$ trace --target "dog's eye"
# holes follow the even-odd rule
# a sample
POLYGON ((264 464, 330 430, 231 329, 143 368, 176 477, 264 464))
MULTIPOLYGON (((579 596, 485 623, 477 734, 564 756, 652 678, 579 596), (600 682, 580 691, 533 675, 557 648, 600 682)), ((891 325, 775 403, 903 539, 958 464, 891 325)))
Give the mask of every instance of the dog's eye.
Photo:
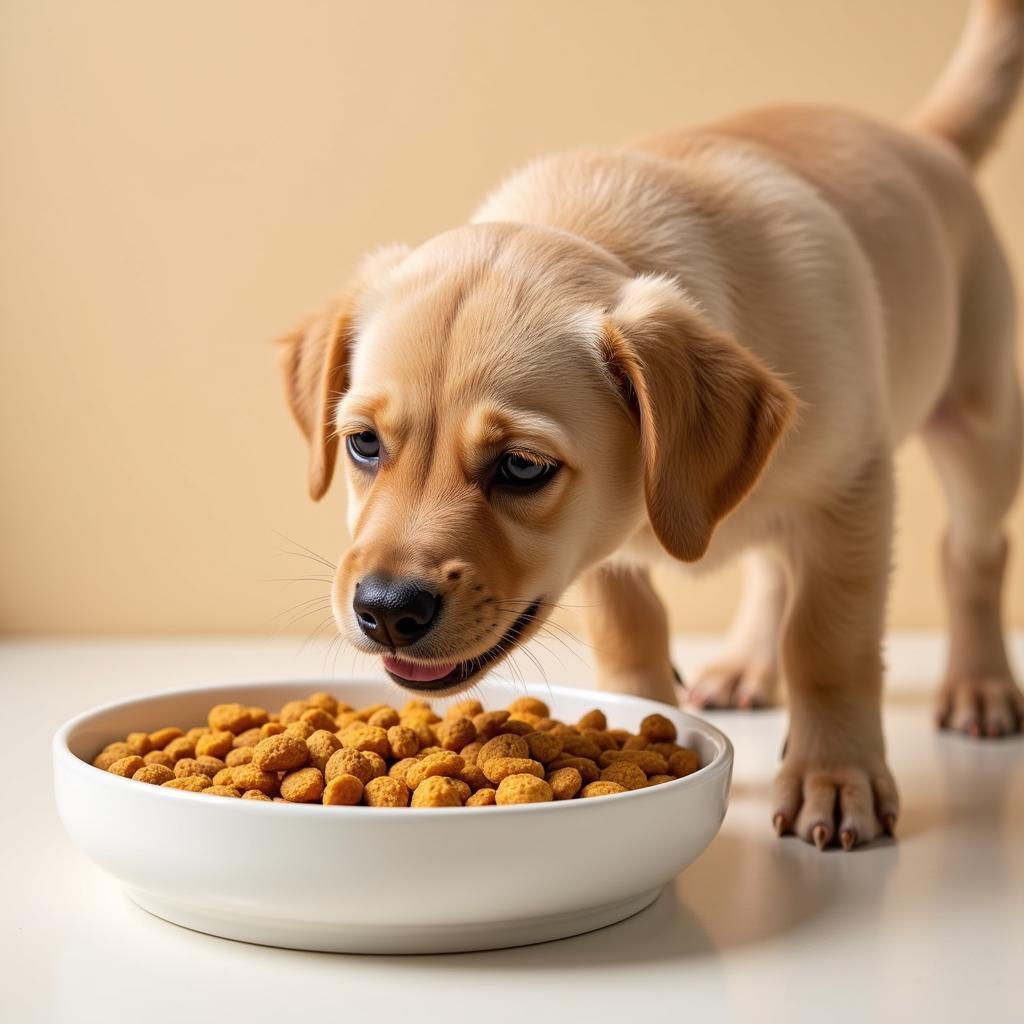
POLYGON ((537 488, 548 481, 558 469, 558 464, 539 461, 514 452, 505 454, 500 460, 495 477, 495 482, 503 486, 521 489, 537 488))
POLYGON ((375 463, 380 457, 380 442, 375 432, 367 429, 358 433, 348 435, 347 440, 348 451, 354 461, 361 464, 375 463))

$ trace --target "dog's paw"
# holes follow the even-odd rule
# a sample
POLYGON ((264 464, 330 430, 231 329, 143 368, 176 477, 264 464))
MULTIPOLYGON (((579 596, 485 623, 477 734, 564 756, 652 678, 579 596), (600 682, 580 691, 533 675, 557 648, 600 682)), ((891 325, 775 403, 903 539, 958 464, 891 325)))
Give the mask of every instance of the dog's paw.
POLYGON ((996 738, 1024 731, 1024 694, 1009 675, 992 677, 960 678, 947 681, 940 691, 936 716, 938 728, 951 730, 977 738, 996 738))
POLYGON ((736 708, 741 709, 750 709, 770 706, 774 701, 778 680, 778 671, 774 664, 763 661, 738 657, 724 659, 705 668, 698 674, 688 692, 688 701, 697 708, 718 709, 736 708))
POLYGON ((791 832, 821 850, 835 844, 846 850, 871 841, 883 834, 894 834, 898 811, 898 795, 891 773, 882 758, 862 758, 866 762, 858 765, 857 758, 831 759, 826 763, 810 759, 801 759, 790 743, 774 785, 774 803, 773 822, 778 836, 791 832))

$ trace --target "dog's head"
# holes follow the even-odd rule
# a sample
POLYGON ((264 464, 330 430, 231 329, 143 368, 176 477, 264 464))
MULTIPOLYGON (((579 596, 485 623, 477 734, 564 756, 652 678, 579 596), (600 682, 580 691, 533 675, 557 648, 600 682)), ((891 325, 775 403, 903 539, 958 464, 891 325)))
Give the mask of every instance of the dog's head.
POLYGON ((285 381, 291 409, 311 444, 310 491, 315 500, 326 492, 339 456, 345 466, 351 546, 339 564, 332 595, 335 618, 342 633, 359 649, 380 655, 393 680, 412 690, 455 691, 488 669, 537 628, 560 593, 581 572, 606 558, 647 522, 669 553, 685 561, 700 558, 716 524, 754 484, 786 422, 792 401, 784 386, 732 339, 709 328, 674 284, 660 277, 635 277, 605 252, 560 231, 517 225, 488 224, 456 229, 412 251, 398 246, 369 256, 347 291, 283 340, 285 381))

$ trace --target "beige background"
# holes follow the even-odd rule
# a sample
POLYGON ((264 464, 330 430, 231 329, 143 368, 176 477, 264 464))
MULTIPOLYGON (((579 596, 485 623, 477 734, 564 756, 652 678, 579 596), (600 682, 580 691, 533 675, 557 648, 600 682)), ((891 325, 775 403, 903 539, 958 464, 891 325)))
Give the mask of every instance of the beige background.
MULTIPOLYGON (((9 632, 124 632, 310 630, 322 615, 291 623, 274 615, 323 590, 316 581, 286 586, 267 581, 321 570, 283 551, 282 533, 334 559, 345 543, 340 490, 315 507, 305 497, 305 451, 284 409, 270 338, 338 287, 361 252, 382 242, 419 240, 462 219, 503 174, 538 152, 585 142, 608 142, 774 99, 830 100, 896 118, 912 106, 944 62, 960 27, 964 0, 717 0, 530 0, 526 2, 417 2, 4 0, 0 30, 2 165, 2 278, 0 627, 9 632)), ((929 627, 942 621, 934 551, 944 511, 938 490, 915 445, 902 458, 898 556, 891 612, 894 627, 929 627)), ((1019 115, 982 179, 1021 278, 1024 260, 1024 118, 1019 115)), ((718 629, 726 623, 737 581, 727 573, 698 585, 670 583, 674 622, 682 629, 718 629)), ((1024 566, 1018 556, 1010 583, 1012 620, 1024 626, 1024 566)), ((1018 504, 1012 531, 1024 541, 1024 512, 1018 504)))

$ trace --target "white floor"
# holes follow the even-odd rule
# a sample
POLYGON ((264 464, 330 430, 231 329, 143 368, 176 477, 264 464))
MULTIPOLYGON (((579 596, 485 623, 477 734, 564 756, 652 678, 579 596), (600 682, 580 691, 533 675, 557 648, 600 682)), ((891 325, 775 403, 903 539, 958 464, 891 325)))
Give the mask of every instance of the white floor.
MULTIPOLYGON (((323 676, 325 647, 301 650, 299 639, 15 642, 0 643, 0 685, 5 713, 0 802, 4 908, 0 917, 0 1019, 6 1022, 142 1022, 440 1021, 685 1021, 851 1020, 1024 1021, 1024 738, 981 743, 932 731, 930 693, 942 664, 941 642, 932 637, 897 637, 891 643, 886 724, 892 764, 903 792, 899 839, 847 854, 818 851, 771 833, 767 793, 784 732, 783 712, 707 715, 734 739, 737 757, 731 807, 721 832, 707 852, 648 909, 627 922, 576 939, 502 952, 436 957, 350 957, 291 952, 224 941, 173 927, 138 910, 66 840, 53 809, 48 740, 60 721, 92 705, 143 691, 237 678, 323 676)), ((556 660, 538 651, 550 681, 587 683, 586 651, 582 649, 556 660)), ((716 646, 713 640, 693 638, 678 642, 678 665, 691 672, 716 646)), ((1024 665, 1024 636, 1016 637, 1016 663, 1024 665)))

